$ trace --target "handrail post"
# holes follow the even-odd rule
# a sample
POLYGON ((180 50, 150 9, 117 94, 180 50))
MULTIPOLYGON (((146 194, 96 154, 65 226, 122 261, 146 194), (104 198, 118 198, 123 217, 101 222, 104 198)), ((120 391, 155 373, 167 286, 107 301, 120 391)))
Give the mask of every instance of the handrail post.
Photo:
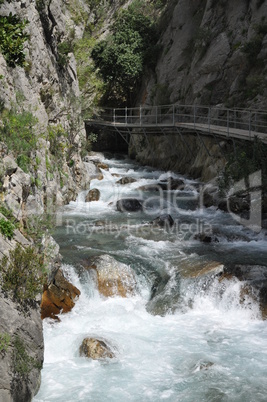
POLYGON ((156 126, 158 123, 158 108, 156 105, 156 126))
POLYGON ((257 133, 258 128, 257 130, 257 112, 255 112, 255 118, 254 129, 257 133))
POLYGON ((194 122, 194 128, 195 130, 196 118, 196 107, 195 104, 193 108, 194 112, 193 116, 194 122))
POLYGON ((129 123, 128 122, 127 109, 127 105, 125 108, 125 124, 129 123))
POLYGON ((142 107, 140 104, 140 127, 142 124, 142 107))
POLYGON ((175 124, 175 107, 173 103, 172 107, 173 109, 173 127, 175 124))
POLYGON ((251 111, 249 111, 249 137, 251 141, 251 111))
POLYGON ((114 107, 113 112, 113 122, 115 125, 116 121, 116 110, 114 107))
POLYGON ((211 110, 209 106, 208 111, 208 121, 209 133, 210 131, 210 124, 211 114, 211 110))
POLYGON ((229 138, 229 109, 227 109, 227 134, 229 138))

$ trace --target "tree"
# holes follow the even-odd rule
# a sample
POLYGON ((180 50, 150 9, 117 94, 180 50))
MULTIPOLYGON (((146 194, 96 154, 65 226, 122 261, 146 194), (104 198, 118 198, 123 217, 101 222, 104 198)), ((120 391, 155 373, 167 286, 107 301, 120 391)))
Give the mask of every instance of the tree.
POLYGON ((112 33, 106 40, 101 41, 95 45, 92 51, 92 55, 95 65, 106 84, 106 100, 122 104, 131 102, 132 96, 136 91, 140 82, 145 66, 152 67, 156 61, 158 50, 157 45, 158 35, 155 23, 133 4, 126 10, 122 10, 111 29, 112 33))

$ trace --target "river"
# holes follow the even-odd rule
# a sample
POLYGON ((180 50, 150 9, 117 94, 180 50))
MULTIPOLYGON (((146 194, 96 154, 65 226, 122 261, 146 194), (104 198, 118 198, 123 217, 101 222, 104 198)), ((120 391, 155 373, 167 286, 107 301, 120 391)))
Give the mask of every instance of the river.
MULTIPOLYGON (((81 294, 72 312, 60 316, 60 323, 47 319, 43 321, 45 345, 45 353, 41 387, 33 402, 78 402, 169 401, 174 402, 267 401, 267 321, 262 321, 258 301, 248 294, 241 299, 243 283, 235 279, 220 281, 214 272, 195 277, 198 268, 215 260, 219 265, 236 264, 252 264, 267 265, 266 237, 264 232, 257 234, 240 225, 228 214, 213 207, 203 209, 198 200, 199 183, 183 177, 185 184, 181 191, 141 191, 140 187, 166 180, 171 174, 139 165, 126 159, 106 159, 110 171, 103 171, 103 180, 92 179, 90 188, 98 188, 102 194, 99 201, 84 203, 86 191, 81 192, 77 200, 64 207, 59 216, 59 223, 54 236, 60 247, 63 258, 63 270, 73 284, 81 290, 81 294), (84 261, 106 253, 135 271, 137 286, 136 293, 126 298, 117 296, 106 298, 100 295, 95 283, 82 267, 84 261), (79 357, 79 347, 86 336, 100 337, 108 341, 117 357, 101 361, 79 357), (144 198, 145 210, 137 212, 118 212, 115 207, 116 200, 125 197, 144 198), (170 214, 178 223, 167 231, 147 224, 162 212, 170 214), (205 244, 197 238, 199 232, 210 233, 211 229, 216 240, 205 244), (115 183, 124 176, 135 178, 135 182, 122 185, 115 183)), ((177 180, 182 177, 172 174, 177 180)))

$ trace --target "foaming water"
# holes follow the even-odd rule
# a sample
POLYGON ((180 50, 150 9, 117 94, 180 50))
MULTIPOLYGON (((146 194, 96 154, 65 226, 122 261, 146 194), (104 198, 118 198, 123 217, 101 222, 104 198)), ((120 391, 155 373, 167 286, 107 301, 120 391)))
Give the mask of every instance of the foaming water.
POLYGON ((193 297, 193 307, 185 313, 178 312, 162 317, 149 314, 145 308, 147 292, 143 288, 143 293, 127 299, 116 297, 106 299, 101 297, 95 288, 90 289, 80 282, 72 267, 64 267, 70 274, 73 283, 82 290, 82 295, 71 313, 61 316, 61 323, 44 322, 45 350, 45 361, 42 377, 42 386, 34 402, 51 401, 59 402, 68 401, 159 401, 165 399, 171 401, 222 400, 235 400, 239 401, 264 400, 267 390, 267 385, 265 380, 267 351, 267 329, 265 323, 255 318, 253 309, 239 306, 236 285, 229 286, 228 293, 220 303, 210 294, 203 295, 197 294, 190 288, 188 297, 193 297), (108 341, 116 355, 115 361, 94 361, 79 357, 79 346, 85 336, 101 337, 108 341), (229 304, 229 299, 237 302, 229 304))
POLYGON ((177 212, 171 200, 169 211, 184 224, 191 224, 200 218, 213 226, 219 239, 218 243, 204 244, 190 236, 181 237, 178 233, 157 228, 152 229, 148 224, 158 213, 157 206, 153 204, 150 213, 119 213, 114 206, 117 199, 127 196, 140 196, 139 187, 165 179, 169 176, 163 172, 137 166, 128 161, 105 160, 110 166, 109 172, 103 171, 103 180, 92 180, 90 188, 98 188, 101 194, 99 202, 85 203, 86 191, 82 192, 76 201, 69 204, 63 211, 63 221, 56 234, 65 262, 63 269, 73 284, 81 290, 81 295, 71 313, 60 316, 60 322, 44 319, 45 356, 41 388, 33 402, 74 402, 169 401, 173 402, 220 401, 266 401, 267 389, 266 377, 267 345, 267 321, 262 321, 257 295, 247 292, 243 282, 233 279, 220 280, 213 272, 199 276, 195 275, 197 265, 213 260, 222 265, 227 262, 250 263, 249 257, 256 263, 267 261, 266 243, 263 233, 257 236, 234 224, 229 216, 212 208, 200 210, 181 209, 177 212), (87 271, 81 271, 81 261, 100 254, 109 254, 135 271, 137 285, 135 294, 126 298, 101 296, 87 271), (79 348, 84 338, 89 336, 104 339, 110 346, 116 358, 97 361, 79 356, 79 348), (135 178, 136 182, 123 186, 115 182, 125 175, 135 178))

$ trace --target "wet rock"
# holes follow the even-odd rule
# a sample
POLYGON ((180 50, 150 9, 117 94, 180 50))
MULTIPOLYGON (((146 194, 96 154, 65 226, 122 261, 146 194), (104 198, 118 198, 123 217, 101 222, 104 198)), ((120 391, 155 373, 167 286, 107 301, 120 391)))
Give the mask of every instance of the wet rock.
POLYGON ((202 205, 207 208, 208 208, 212 206, 217 206, 219 197, 218 187, 210 186, 203 186, 200 191, 200 205, 202 205))
POLYGON ((98 189, 94 188, 95 189, 91 189, 86 196, 85 201, 86 202, 98 201, 100 198, 100 191, 98 189))
POLYGON ((94 260, 94 261, 88 268, 94 269, 96 273, 96 280, 98 289, 101 294, 107 297, 113 296, 117 296, 126 297, 130 295, 134 294, 136 286, 136 282, 134 273, 131 268, 124 264, 116 260, 112 257, 108 255, 102 255, 94 260))
POLYGON ((124 177, 122 178, 115 183, 117 184, 124 185, 136 182, 137 180, 131 177, 124 177))
POLYGON ((187 278, 199 278, 204 276, 205 275, 209 275, 213 277, 215 276, 219 276, 224 270, 224 265, 221 263, 217 261, 193 261, 189 259, 185 259, 179 263, 179 271, 182 277, 187 278))
POLYGON ((96 360, 110 358, 114 358, 115 356, 111 349, 110 348, 104 340, 95 338, 90 338, 88 337, 83 340, 82 345, 81 345, 79 350, 80 354, 80 356, 84 356, 91 359, 96 360))
POLYGON ((168 181, 160 181, 158 184, 158 186, 162 188, 162 190, 175 190, 183 188, 185 183, 184 180, 171 177, 170 177, 166 180, 168 181))
POLYGON ((140 211, 143 209, 142 204, 139 200, 132 198, 126 198, 117 201, 116 206, 117 210, 121 212, 135 212, 140 211))
POLYGON ((63 273, 61 269, 58 269, 53 277, 52 281, 45 287, 42 297, 41 306, 41 318, 43 319, 47 317, 58 319, 58 314, 68 312, 74 307, 76 299, 80 294, 80 290, 73 285, 65 278, 63 273))
POLYGON ((198 233, 200 234, 196 234, 194 237, 195 240, 198 240, 204 243, 208 243, 219 242, 219 240, 216 236, 208 234, 202 233, 198 233))
POLYGON ((222 273, 224 268, 224 265, 219 262, 213 261, 209 262, 206 262, 203 267, 201 265, 197 267, 198 266, 193 267, 195 268, 195 272, 191 273, 191 275, 190 276, 194 278, 201 277, 205 275, 209 275, 216 276, 222 273))
POLYGON ((148 185, 141 186, 136 190, 143 191, 160 191, 161 187, 156 184, 150 184, 148 185))
POLYGON ((180 274, 177 272, 172 278, 167 274, 156 278, 153 284, 151 291, 151 296, 146 306, 146 309, 150 314, 163 316, 169 313, 174 313, 180 305, 180 291, 179 286, 180 278, 180 274))
POLYGON ((109 166, 108 165, 101 162, 99 163, 97 163, 97 167, 100 169, 107 170, 109 170, 109 166))
POLYGON ((230 196, 228 200, 227 199, 223 199, 218 202, 218 208, 223 211, 227 212, 231 212, 245 217, 248 215, 246 214, 250 209, 250 198, 249 194, 245 193, 243 194, 230 196))
POLYGON ((174 225, 174 221, 170 214, 162 214, 156 218, 151 222, 153 225, 161 227, 168 228, 174 225))
POLYGON ((239 296, 244 297, 247 295, 251 296, 253 300, 258 300, 263 319, 267 319, 267 266, 253 265, 233 265, 225 267, 224 271, 221 276, 220 280, 226 279, 230 279, 234 277, 244 282, 243 293, 239 296))
POLYGON ((195 366, 194 365, 193 372, 197 372, 203 370, 207 370, 214 365, 214 363, 209 361, 202 361, 198 362, 195 366))

